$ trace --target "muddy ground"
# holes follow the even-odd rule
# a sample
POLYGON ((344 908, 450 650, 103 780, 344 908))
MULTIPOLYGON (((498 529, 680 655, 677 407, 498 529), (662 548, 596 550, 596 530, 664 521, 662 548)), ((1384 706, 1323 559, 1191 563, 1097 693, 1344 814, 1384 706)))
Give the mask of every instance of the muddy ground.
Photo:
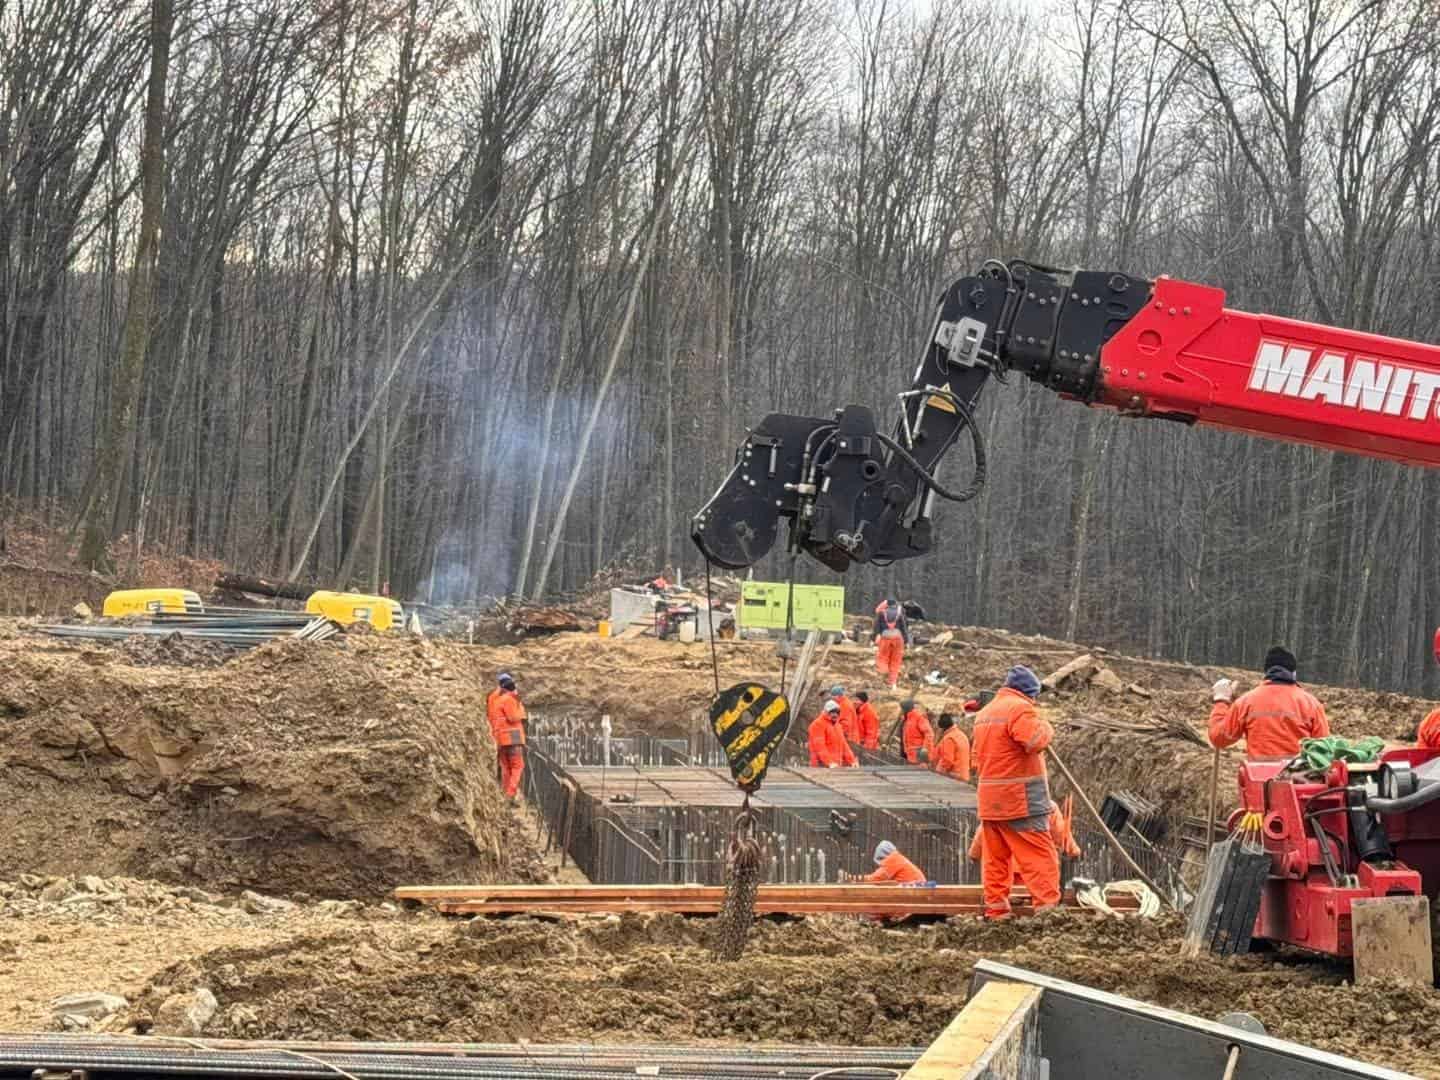
POLYGON ((717 962, 709 956, 710 921, 666 915, 587 918, 575 921, 453 919, 383 905, 226 896, 132 881, 90 881, 100 897, 36 880, 0 886, 0 965, 0 1029, 57 1030, 67 1026, 50 1008, 61 993, 102 990, 125 997, 124 1008, 84 1026, 89 1030, 238 1038, 650 1042, 711 1040, 919 1046, 933 1039, 963 1005, 973 962, 988 957, 1211 1018, 1236 1009, 1255 1013, 1273 1034, 1431 1077, 1439 1077, 1440 1028, 1433 1023, 1436 993, 1394 986, 1355 990, 1339 968, 1295 953, 1182 960, 1176 919, 1117 921, 1075 911, 996 927, 960 919, 923 927, 892 928, 833 917, 758 924, 742 962, 717 962), (216 1009, 197 1030, 177 1026, 172 1002, 203 989, 214 995, 216 1009))

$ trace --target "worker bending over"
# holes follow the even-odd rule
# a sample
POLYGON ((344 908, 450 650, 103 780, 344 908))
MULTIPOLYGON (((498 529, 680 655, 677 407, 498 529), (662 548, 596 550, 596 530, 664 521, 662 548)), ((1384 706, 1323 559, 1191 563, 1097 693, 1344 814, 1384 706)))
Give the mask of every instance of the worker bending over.
POLYGON ((517 800, 524 767, 525 728, 526 712, 519 699, 515 681, 511 673, 500 673, 498 680, 498 687, 489 694, 487 700, 487 718, 496 746, 502 787, 506 798, 517 800))
POLYGON ((841 766, 850 767, 858 766, 858 762, 844 736, 840 726, 840 708, 834 699, 825 702, 820 714, 810 725, 808 731, 808 742, 811 766, 832 768, 841 766))
POLYGON ((836 684, 829 689, 829 697, 836 702, 840 710, 840 725, 842 733, 847 742, 857 746, 860 742, 860 732, 856 705, 846 696, 844 685, 836 684))
POLYGON ((857 708, 857 719, 860 732, 860 744, 865 750, 878 751, 879 747, 880 727, 878 713, 870 702, 868 692, 860 691, 856 694, 857 708))
POLYGON ((938 773, 963 782, 968 782, 970 777, 970 741, 950 713, 942 713, 938 721, 940 735, 934 755, 933 768, 938 773))
POLYGON ((1301 739, 1327 737, 1331 731, 1323 706, 1314 696, 1297 684, 1297 659, 1287 650, 1277 645, 1268 650, 1263 664, 1264 682, 1232 702, 1235 686, 1232 680, 1223 677, 1212 686, 1213 703, 1209 726, 1210 743, 1217 748, 1229 747, 1243 738, 1246 744, 1246 755, 1249 760, 1291 758, 1299 753, 1301 739))
POLYGON ((887 679, 888 686, 892 691, 896 687, 903 662, 905 647, 909 641, 908 625, 902 606, 894 598, 886 598, 875 609, 874 638, 877 650, 876 658, 877 671, 887 679))
POLYGON ((1009 918, 1012 863, 1032 897, 1036 911, 1057 905, 1061 900, 1058 855, 1049 829, 1052 805, 1043 753, 1053 737, 1053 727, 1038 714, 1033 701, 1041 691, 1040 680, 1029 667, 1012 667, 995 698, 975 715, 972 757, 978 777, 977 808, 982 827, 982 878, 986 919, 1009 918))
POLYGON ((901 702, 903 720, 902 727, 902 749, 907 762, 919 765, 928 765, 935 746, 935 737, 927 715, 913 700, 907 698, 901 702))
POLYGON ((893 843, 887 840, 878 843, 873 856, 877 869, 872 873, 865 875, 845 875, 846 880, 877 884, 891 883, 905 885, 923 884, 927 880, 925 874, 910 860, 900 853, 893 843))

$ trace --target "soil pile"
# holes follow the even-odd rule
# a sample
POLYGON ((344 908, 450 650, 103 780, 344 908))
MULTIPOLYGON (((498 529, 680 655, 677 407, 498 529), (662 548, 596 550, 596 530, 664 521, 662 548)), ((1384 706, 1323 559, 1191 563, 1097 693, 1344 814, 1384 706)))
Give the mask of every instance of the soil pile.
POLYGON ((0 876, 28 873, 146 877, 205 887, 344 897, 382 895, 403 880, 529 881, 543 872, 494 782, 494 749, 484 729, 483 703, 469 677, 426 642, 348 636, 340 645, 285 641, 269 644, 212 670, 170 666, 133 666, 119 650, 53 645, 25 636, 0 640, 0 762, 8 779, 0 826, 0 876))

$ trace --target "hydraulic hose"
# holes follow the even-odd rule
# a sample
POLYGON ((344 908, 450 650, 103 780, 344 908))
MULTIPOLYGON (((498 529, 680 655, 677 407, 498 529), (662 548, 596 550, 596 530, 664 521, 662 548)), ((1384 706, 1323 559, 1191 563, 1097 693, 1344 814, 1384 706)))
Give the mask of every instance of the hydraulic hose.
POLYGON ((955 406, 971 432, 973 449, 975 457, 975 470, 969 485, 957 493, 946 488, 899 443, 888 435, 877 432, 878 438, 915 472, 926 486, 947 501, 964 502, 975 498, 983 488, 986 479, 987 467, 983 437, 970 412, 963 402, 952 396, 951 401, 955 406))
POLYGON ((1372 797, 1366 799, 1365 809, 1374 813, 1389 815, 1404 813, 1440 799, 1440 782, 1433 782, 1405 796, 1394 798, 1372 797))

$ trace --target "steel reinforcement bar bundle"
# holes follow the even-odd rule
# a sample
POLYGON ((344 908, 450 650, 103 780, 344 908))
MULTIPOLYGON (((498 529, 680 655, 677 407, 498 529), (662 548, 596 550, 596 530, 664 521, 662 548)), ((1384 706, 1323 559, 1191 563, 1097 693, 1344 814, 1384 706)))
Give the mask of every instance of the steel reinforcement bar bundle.
POLYGON ((105 641, 123 641, 132 637, 142 637, 216 643, 238 649, 246 649, 284 637, 316 641, 324 640, 343 631, 341 626, 327 618, 303 612, 264 611, 239 608, 212 608, 203 613, 162 612, 145 618, 112 623, 84 623, 39 625, 34 630, 53 637, 105 641))
MULTIPOLYGON (((603 799, 581 787, 550 755, 548 738, 532 738, 525 780, 527 794, 538 807, 547 825, 546 851, 557 848, 596 883, 722 884, 735 809, 693 805, 643 806, 626 802, 628 769, 617 769, 615 789, 603 799)), ((925 869, 931 880, 957 885, 979 881, 978 866, 966 857, 975 825, 973 812, 943 808, 901 815, 879 808, 850 806, 844 813, 830 810, 826 791, 816 788, 816 805, 802 813, 773 806, 757 806, 757 837, 761 842, 763 880, 775 883, 818 883, 839 881, 839 872, 864 873, 873 869, 872 853, 880 841, 889 839, 925 869)))
POLYGON ((880 1049, 813 1047, 753 1049, 724 1047, 385 1043, 262 1043, 79 1036, 0 1036, 0 1080, 30 1080, 33 1076, 83 1073, 89 1080, 137 1080, 141 1077, 283 1078, 306 1080, 486 1080, 633 1080, 638 1076, 655 1076, 673 1080, 801 1080, 822 1075, 828 1080, 876 1080, 898 1076, 922 1054, 920 1048, 880 1049))
MULTIPOLYGON (((546 850, 558 849, 596 883, 722 885, 734 809, 698 805, 637 806, 630 797, 640 776, 635 767, 682 766, 717 768, 705 736, 671 740, 644 734, 604 738, 595 722, 535 718, 524 788, 546 822, 546 850), (614 788, 600 793, 585 790, 566 767, 594 768, 605 763, 613 768, 614 788)), ((757 836, 761 843, 763 880, 773 883, 836 882, 839 871, 870 872, 872 852, 881 840, 890 840, 923 868, 930 879, 947 885, 979 882, 979 864, 968 856, 977 823, 973 811, 946 807, 898 812, 878 807, 827 808, 818 788, 814 808, 757 807, 757 836)), ((1119 866, 1101 832, 1081 818, 1073 826, 1083 856, 1065 860, 1064 877, 1106 881, 1128 876, 1128 869, 1119 866)), ((1152 843, 1128 830, 1120 836, 1122 845, 1147 873, 1173 891, 1181 887, 1176 870, 1180 862, 1179 837, 1152 843)), ((865 753, 867 767, 895 766, 890 755, 865 753)))

